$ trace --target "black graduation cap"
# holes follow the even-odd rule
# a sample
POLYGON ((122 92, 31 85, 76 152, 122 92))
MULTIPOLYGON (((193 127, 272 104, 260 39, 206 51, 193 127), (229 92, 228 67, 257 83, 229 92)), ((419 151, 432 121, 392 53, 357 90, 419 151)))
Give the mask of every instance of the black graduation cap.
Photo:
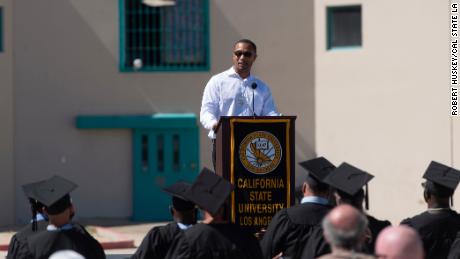
POLYGON ((434 161, 431 161, 423 177, 424 178, 445 187, 452 190, 455 190, 457 186, 460 181, 460 171, 453 168, 434 161))
POLYGON ((307 180, 307 182, 311 183, 313 179, 313 182, 318 182, 324 183, 324 180, 329 174, 332 171, 336 168, 332 163, 325 158, 323 157, 319 157, 317 158, 301 162, 298 164, 308 171, 307 180), (309 178, 314 178, 312 179, 309 178))
POLYGON ((28 199, 31 207, 32 215, 32 231, 36 232, 37 228, 37 224, 36 217, 38 211, 41 211, 41 208, 45 206, 40 202, 32 197, 33 190, 39 186, 41 184, 45 182, 45 180, 40 180, 42 181, 39 181, 23 185, 22 186, 23 191, 26 196, 28 199))
POLYGON ((30 198, 34 199, 42 203, 46 207, 48 214, 57 214, 68 208, 71 204, 69 193, 74 190, 78 186, 76 184, 62 177, 58 176, 54 176, 49 179, 31 187, 26 188, 30 198))
POLYGON ((22 185, 22 187, 23 191, 27 198, 31 198, 33 191, 39 185, 46 181, 45 180, 41 180, 41 181, 34 182, 22 185))
POLYGON ((217 175, 207 168, 203 168, 195 182, 190 188, 186 195, 187 198, 196 204, 203 209, 207 211, 213 215, 215 215, 224 203, 233 189, 233 185, 229 182, 223 178, 217 175))
POLYGON ((176 210, 180 211, 184 211, 193 209, 195 206, 195 204, 187 199, 186 196, 187 191, 191 188, 191 184, 183 181, 178 181, 172 185, 163 189, 163 191, 171 195, 172 196, 172 200, 173 206, 176 210))
POLYGON ((338 190, 343 192, 348 195, 353 196, 357 195, 361 189, 365 186, 365 195, 366 209, 368 209, 368 189, 367 184, 374 176, 351 165, 345 162, 344 162, 327 176, 324 181, 331 186, 338 190))
POLYGON ((431 161, 428 167, 423 176, 423 178, 427 179, 427 183, 424 184, 425 188, 429 188, 434 193, 442 197, 446 197, 451 196, 451 205, 453 205, 453 201, 452 196, 453 193, 457 187, 460 180, 460 171, 453 168, 437 162, 431 161))

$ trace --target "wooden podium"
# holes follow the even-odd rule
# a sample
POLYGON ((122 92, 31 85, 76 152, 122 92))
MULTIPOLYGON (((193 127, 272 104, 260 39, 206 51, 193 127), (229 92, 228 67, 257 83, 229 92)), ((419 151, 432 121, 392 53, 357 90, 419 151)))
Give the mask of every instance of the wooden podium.
POLYGON ((274 214, 279 210, 291 206, 294 202, 295 156, 295 116, 268 116, 258 117, 222 116, 216 130, 216 173, 231 182, 235 186, 225 211, 229 220, 241 226, 249 228, 253 231, 257 231, 261 228, 265 228, 270 222, 274 214))

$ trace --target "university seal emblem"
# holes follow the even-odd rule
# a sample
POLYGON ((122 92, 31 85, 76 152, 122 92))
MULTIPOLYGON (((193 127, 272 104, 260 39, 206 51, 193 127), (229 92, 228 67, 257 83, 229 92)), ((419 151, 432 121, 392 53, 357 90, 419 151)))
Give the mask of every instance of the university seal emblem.
POLYGON ((276 137, 269 132, 261 131, 257 131, 251 133, 246 136, 240 144, 239 149, 239 157, 242 164, 246 169, 252 173, 257 174, 265 174, 273 171, 278 166, 282 156, 282 151, 280 143, 276 137))

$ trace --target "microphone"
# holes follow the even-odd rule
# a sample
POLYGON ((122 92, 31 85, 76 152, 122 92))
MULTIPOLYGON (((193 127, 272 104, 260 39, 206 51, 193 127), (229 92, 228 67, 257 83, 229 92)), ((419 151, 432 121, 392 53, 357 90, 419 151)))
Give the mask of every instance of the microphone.
POLYGON ((254 103, 255 103, 254 98, 254 93, 257 87, 257 83, 255 82, 254 81, 251 85, 251 87, 253 90, 252 92, 253 96, 252 101, 252 105, 253 115, 254 117, 257 116, 255 112, 254 103))

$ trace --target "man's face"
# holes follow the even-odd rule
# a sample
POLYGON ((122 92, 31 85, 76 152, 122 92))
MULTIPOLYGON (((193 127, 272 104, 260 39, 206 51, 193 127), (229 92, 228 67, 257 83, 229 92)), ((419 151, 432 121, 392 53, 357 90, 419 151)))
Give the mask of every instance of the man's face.
POLYGON ((233 55, 233 65, 236 72, 241 75, 242 74, 248 76, 251 70, 251 68, 253 64, 256 59, 257 55, 255 51, 251 45, 247 43, 238 43, 234 46, 233 55))

